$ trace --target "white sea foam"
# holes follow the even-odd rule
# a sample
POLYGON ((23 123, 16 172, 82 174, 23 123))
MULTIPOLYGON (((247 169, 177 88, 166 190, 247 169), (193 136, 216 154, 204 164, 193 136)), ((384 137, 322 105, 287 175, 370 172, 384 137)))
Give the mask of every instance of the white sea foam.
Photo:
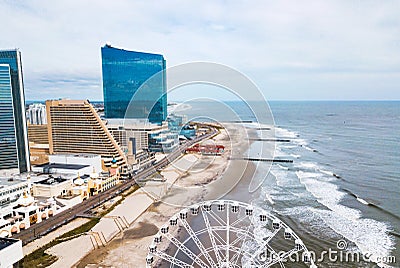
POLYGON ((265 194, 264 198, 266 198, 263 200, 269 201, 271 205, 274 205, 275 203, 272 198, 270 194, 266 193, 265 194))
MULTIPOLYGON (((303 224, 321 235, 336 239, 343 237, 356 244, 359 251, 364 254, 372 254, 370 259, 376 262, 377 257, 385 257, 390 256, 395 244, 393 238, 387 233, 390 231, 390 227, 386 224, 375 220, 362 218, 358 219, 349 219, 341 216, 334 211, 322 209, 318 209, 306 206, 296 206, 278 211, 279 214, 284 215, 294 216, 303 224)), ((379 267, 391 267, 385 265, 379 267)))
POLYGON ((357 219, 361 217, 361 212, 358 210, 350 208, 340 204, 339 203, 345 195, 345 193, 340 191, 337 185, 326 181, 319 180, 320 174, 316 173, 309 172, 297 171, 296 174, 300 181, 312 195, 316 198, 318 202, 335 212, 346 218, 351 219, 357 219))
POLYGON ((277 147, 276 147, 274 156, 276 157, 280 157, 285 158, 283 157, 288 157, 289 155, 281 150, 281 148, 277 147))
MULTIPOLYGON (((316 163, 308 162, 300 162, 295 167, 300 169, 300 171, 295 172, 299 182, 306 188, 307 193, 312 195, 321 204, 328 208, 326 209, 317 209, 312 207, 306 206, 286 208, 279 213, 295 216, 301 222, 310 222, 309 227, 321 229, 321 235, 329 235, 334 238, 338 238, 338 234, 355 243, 363 255, 367 253, 372 254, 372 261, 378 257, 389 256, 395 245, 392 237, 389 235, 390 227, 385 223, 366 218, 361 218, 361 212, 356 209, 350 208, 339 203, 346 194, 339 190, 338 186, 333 183, 336 179, 336 174, 321 167, 316 163)), ((290 200, 297 197, 295 194, 291 195, 288 186, 293 186, 292 176, 287 175, 291 172, 287 170, 282 166, 276 165, 272 172, 276 178, 277 184, 282 189, 270 189, 270 195, 275 201, 282 200, 290 200)), ((293 143, 310 151, 315 151, 306 140, 298 138, 298 133, 280 128, 277 128, 277 137, 283 137, 292 138, 293 143)), ((357 196, 358 202, 368 206, 367 201, 357 196)), ((279 145, 284 149, 295 149, 286 145, 279 145)))
POLYGON ((326 174, 326 175, 335 176, 335 174, 333 172, 320 169, 318 169, 320 172, 326 174))
POLYGON ((363 204, 365 205, 369 205, 369 203, 365 200, 359 197, 357 197, 357 201, 358 201, 363 204))
POLYGON ((296 184, 300 185, 297 180, 293 176, 289 176, 290 173, 287 170, 276 167, 273 166, 270 171, 273 176, 274 176, 276 180, 276 184, 281 187, 286 187, 290 188, 296 185, 296 184))
POLYGON ((267 128, 273 129, 277 129, 274 126, 260 123, 256 122, 252 122, 250 123, 241 123, 242 126, 253 129, 258 128, 264 128, 269 129, 267 128))
POLYGON ((290 154, 291 157, 298 159, 302 156, 301 155, 295 154, 290 154))
POLYGON ((283 149, 291 149, 298 148, 298 146, 294 145, 284 145, 280 144, 279 147, 283 149))
POLYGON ((376 262, 377 257, 385 257, 390 256, 391 251, 394 249, 394 242, 392 238, 388 233, 391 230, 387 224, 371 219, 350 219, 342 217, 333 211, 319 210, 313 209, 319 213, 326 224, 336 232, 340 234, 350 241, 354 242, 363 254, 372 254, 370 259, 376 262))
POLYGON ((291 131, 290 130, 278 127, 275 127, 275 133, 276 137, 283 138, 295 138, 299 136, 299 134, 297 132, 291 131))
POLYGON ((278 186, 279 187, 263 187, 260 195, 263 200, 263 201, 267 201, 265 197, 268 195, 273 201, 275 204, 275 202, 284 201, 292 201, 307 198, 308 196, 303 193, 297 193, 287 189, 284 189, 278 186))
POLYGON ((302 139, 295 139, 294 138, 293 143, 309 151, 314 152, 317 150, 309 146, 309 144, 306 140, 302 139))
POLYGON ((306 169, 311 169, 316 170, 318 167, 317 163, 311 162, 301 162, 297 165, 299 168, 306 169))
POLYGON ((296 144, 301 146, 305 146, 309 144, 308 141, 307 141, 304 139, 297 138, 299 139, 295 139, 292 141, 296 144))
POLYGON ((312 152, 316 152, 316 149, 314 149, 308 146, 301 146, 303 147, 307 150, 312 152))
POLYGON ((322 219, 317 211, 311 207, 307 206, 296 206, 292 207, 288 207, 280 210, 275 211, 280 215, 285 215, 296 218, 299 223, 303 226, 310 230, 314 233, 318 234, 319 239, 339 239, 342 237, 330 228, 327 228, 327 226, 322 219))
POLYGON ((280 164, 276 165, 281 169, 285 170, 289 170, 289 168, 281 165, 280 164))

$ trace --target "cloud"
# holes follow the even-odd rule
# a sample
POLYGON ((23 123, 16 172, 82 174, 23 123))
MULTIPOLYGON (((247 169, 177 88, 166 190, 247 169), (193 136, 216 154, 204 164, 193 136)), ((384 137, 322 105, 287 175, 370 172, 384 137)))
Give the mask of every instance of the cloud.
POLYGON ((66 95, 71 98, 93 98, 102 99, 100 47, 107 41, 117 46, 132 50, 162 53, 170 66, 189 61, 213 61, 231 66, 243 72, 255 81, 270 99, 284 99, 301 98, 300 89, 307 98, 323 99, 342 96, 360 99, 400 99, 400 93, 392 92, 400 80, 400 20, 398 16, 400 9, 398 2, 354 1, 234 1, 165 1, 161 2, 141 1, 74 1, 58 0, 8 1, 0 0, 0 16, 7 25, 0 28, 1 39, 0 48, 19 47, 23 54, 24 76, 28 99, 37 98, 45 99, 49 96, 66 95), (360 89, 376 87, 364 92, 360 89))

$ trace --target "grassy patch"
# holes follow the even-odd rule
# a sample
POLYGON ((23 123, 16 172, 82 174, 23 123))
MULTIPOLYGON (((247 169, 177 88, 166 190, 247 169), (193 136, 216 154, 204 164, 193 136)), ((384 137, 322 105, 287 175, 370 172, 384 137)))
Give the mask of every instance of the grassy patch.
POLYGON ((45 253, 46 250, 58 244, 72 239, 77 235, 85 233, 89 231, 98 223, 100 219, 94 218, 82 225, 58 237, 49 243, 45 245, 24 257, 20 263, 19 267, 28 267, 26 268, 35 267, 46 267, 57 261, 58 257, 45 253))
MULTIPOLYGON (((79 235, 90 231, 100 220, 100 218, 93 218, 84 224, 58 237, 42 247, 27 255, 19 262, 19 267, 23 268, 40 267, 47 267, 59 259, 55 256, 45 253, 46 250, 58 244, 72 239, 79 235)), ((122 198, 116 202, 105 211, 100 214, 100 216, 104 216, 110 212, 118 205, 129 195, 135 191, 140 187, 136 185, 121 194, 122 198)))

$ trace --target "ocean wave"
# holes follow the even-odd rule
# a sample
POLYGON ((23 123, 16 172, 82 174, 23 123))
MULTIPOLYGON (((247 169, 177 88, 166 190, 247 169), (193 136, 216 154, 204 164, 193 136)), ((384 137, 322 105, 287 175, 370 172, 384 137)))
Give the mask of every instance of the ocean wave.
POLYGON ((278 147, 277 148, 276 146, 275 151, 274 157, 280 157, 285 158, 283 157, 288 157, 289 155, 283 151, 278 147))
POLYGON ((345 193, 339 190, 338 186, 332 183, 326 181, 322 181, 315 178, 319 178, 322 176, 317 173, 298 171, 297 170, 296 174, 300 181, 305 187, 307 191, 311 193, 317 200, 320 203, 335 212, 346 218, 351 219, 357 219, 361 217, 361 212, 358 210, 339 204, 339 203, 345 195, 345 193))
POLYGON ((314 209, 313 210, 318 213, 327 225, 337 233, 341 235, 350 241, 354 242, 360 251, 364 254, 371 254, 371 261, 376 262, 377 258, 389 256, 394 247, 395 243, 390 233, 391 227, 385 223, 366 218, 358 219, 350 219, 342 217, 333 211, 314 209))
MULTIPOLYGON (((306 188, 317 200, 320 203, 330 210, 326 210, 314 209, 320 212, 325 223, 336 232, 342 235, 349 240, 355 243, 362 253, 367 253, 372 254, 372 259, 384 256, 389 256, 390 252, 394 247, 394 243, 389 233, 390 229, 387 224, 371 219, 361 218, 361 212, 356 209, 350 208, 339 203, 346 194, 339 190, 338 186, 329 182, 319 181, 317 175, 310 172, 297 171, 296 174, 301 182, 306 188)), ((355 196, 360 203, 366 204, 370 204, 365 200, 357 196, 355 196)))
POLYGON ((275 127, 275 133, 276 137, 283 138, 295 138, 299 137, 299 134, 297 132, 291 131, 287 129, 279 127, 275 127))
POLYGON ((300 162, 297 166, 298 168, 305 169, 317 170, 319 167, 317 163, 313 162, 300 162))
MULTIPOLYGON (((292 187, 298 184, 306 189, 302 198, 306 198, 308 195, 312 199, 323 205, 326 209, 316 208, 312 206, 301 206, 286 208, 277 213, 290 215, 295 217, 301 222, 311 221, 310 228, 320 228, 323 235, 331 234, 336 240, 338 237, 344 237, 355 244, 362 253, 368 253, 372 254, 372 259, 385 256, 389 256, 395 245, 389 224, 368 218, 362 218, 361 211, 341 204, 342 199, 349 193, 334 183, 338 179, 343 180, 341 176, 314 162, 295 162, 293 167, 297 170, 293 176, 293 171, 287 170, 284 166, 274 165, 271 171, 276 178, 278 188, 269 194, 275 202, 281 200, 303 200, 291 193, 292 187), (297 184, 292 180, 297 178, 297 184)), ((309 151, 318 152, 310 146, 307 140, 299 138, 299 133, 284 129, 278 127, 276 132, 283 138, 286 137, 292 139, 290 143, 303 148, 309 151)), ((352 194, 357 201, 362 204, 378 208, 380 207, 362 197, 352 194)), ((279 147, 292 154, 294 148, 287 145, 279 144, 279 147)))
POLYGON ((337 173, 330 172, 332 171, 327 171, 322 169, 318 169, 319 171, 327 175, 329 175, 339 179, 341 178, 341 176, 336 174, 337 173))
POLYGON ((289 168, 281 165, 279 164, 276 165, 281 169, 285 170, 289 170, 289 168))
POLYGON ((319 239, 339 239, 342 237, 330 228, 327 228, 327 226, 324 222, 317 210, 316 210, 309 206, 299 205, 301 206, 295 206, 282 209, 275 211, 280 215, 284 215, 296 218, 299 223, 300 224, 313 232, 318 234, 319 239))
POLYGON ((314 152, 318 152, 317 150, 309 146, 309 143, 304 139, 295 139, 294 138, 293 143, 309 151, 314 152))
POLYGON ((371 260, 376 262, 377 257, 383 257, 390 256, 395 244, 391 233, 391 229, 389 225, 375 220, 362 218, 358 219, 349 219, 337 214, 335 211, 323 209, 319 209, 307 206, 296 206, 275 211, 281 215, 286 215, 297 218, 301 224, 316 233, 320 234, 320 239, 326 238, 333 239, 340 239, 343 237, 352 242, 357 246, 357 250, 364 254, 372 254, 371 260))
POLYGON ((356 194, 351 191, 347 189, 341 189, 344 191, 355 198, 357 201, 365 205, 372 207, 389 215, 399 220, 400 220, 400 217, 397 215, 383 208, 377 204, 374 203, 363 198, 362 198, 356 194))
POLYGON ((272 175, 275 177, 276 183, 278 186, 283 187, 288 187, 286 188, 295 187, 297 183, 297 185, 300 186, 300 185, 297 180, 293 177, 289 176, 289 174, 287 170, 279 168, 280 167, 277 168, 273 166, 270 171, 271 175, 272 175))
POLYGON ((280 144, 279 147, 283 149, 293 149, 298 147, 299 146, 293 145, 284 145, 280 144))
POLYGON ((341 176, 331 171, 330 171, 323 169, 317 164, 313 162, 300 162, 296 167, 302 170, 308 170, 317 171, 321 173, 325 175, 328 175, 337 179, 342 179, 341 176))
POLYGON ((353 196, 356 200, 362 204, 367 205, 373 205, 371 204, 365 200, 360 197, 349 190, 345 189, 342 190, 346 192, 350 195, 353 196))

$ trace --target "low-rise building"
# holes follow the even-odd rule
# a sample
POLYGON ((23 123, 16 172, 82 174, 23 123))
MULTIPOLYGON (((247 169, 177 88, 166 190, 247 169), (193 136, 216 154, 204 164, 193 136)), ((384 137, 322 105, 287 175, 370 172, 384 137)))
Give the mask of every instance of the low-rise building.
POLYGON ((80 172, 80 174, 89 174, 91 173, 93 169, 99 173, 102 169, 102 162, 101 157, 100 155, 92 154, 54 154, 49 156, 49 163, 70 164, 86 165, 90 167, 84 172, 80 172))
POLYGON ((0 209, 10 206, 14 206, 19 197, 23 195, 24 192, 30 192, 31 187, 31 183, 29 179, 29 177, 24 179, 22 178, 6 177, 4 178, 0 178, 0 209))
POLYGON ((45 177, 41 180, 37 181, 33 183, 33 196, 48 197, 55 197, 65 195, 71 190, 73 185, 71 179, 60 175, 56 176, 50 175, 46 177, 45 177))
POLYGON ((22 230, 28 228, 32 225, 42 221, 56 214, 57 212, 56 202, 51 198, 40 202, 27 193, 24 193, 17 201, 15 206, 11 207, 3 208, 0 212, 0 237, 11 237, 13 234, 18 233, 22 230))
POLYGON ((8 238, 0 238, 0 268, 4 268, 17 267, 19 261, 23 258, 22 241, 20 240, 8 238))
POLYGON ((196 134, 196 130, 194 126, 189 122, 187 121, 187 117, 183 115, 171 114, 167 116, 168 127, 171 131, 175 132, 184 137, 187 139, 191 139, 195 138, 196 134))

